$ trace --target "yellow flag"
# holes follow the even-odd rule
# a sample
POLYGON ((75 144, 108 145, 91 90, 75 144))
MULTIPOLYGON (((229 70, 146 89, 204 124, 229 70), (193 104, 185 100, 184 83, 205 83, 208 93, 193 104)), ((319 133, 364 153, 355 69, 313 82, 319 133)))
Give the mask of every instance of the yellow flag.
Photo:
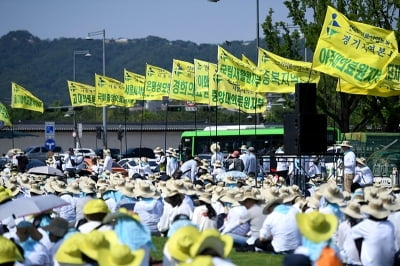
POLYGON ((349 20, 342 14, 333 8, 328 6, 323 27, 318 41, 313 60, 313 68, 318 71, 340 78, 359 88, 374 88, 379 82, 385 78, 387 71, 387 67, 394 59, 398 53, 397 43, 394 32, 369 25, 349 20))
POLYGON ((343 80, 341 80, 338 82, 336 90, 342 92, 352 94, 368 95, 377 96, 383 97, 396 96, 400 95, 400 54, 388 65, 388 71, 386 76, 384 80, 380 81, 377 86, 371 89, 367 89, 359 88, 343 80))
POLYGON ((146 67, 146 77, 145 90, 146 94, 151 94, 155 99, 153 100, 162 100, 164 96, 168 96, 169 94, 171 78, 171 72, 161 68, 147 64, 146 67))
POLYGON ((128 105, 133 106, 137 99, 138 100, 156 100, 159 98, 152 98, 152 95, 146 94, 144 89, 145 85, 145 76, 131 72, 125 69, 124 72, 125 97, 128 105))
POLYGON ((11 107, 14 108, 20 108, 43 113, 44 109, 44 106, 42 101, 33 95, 27 90, 21 86, 13 82, 12 83, 12 98, 11 107))
POLYGON ((265 92, 288 93, 295 92, 295 83, 305 83, 307 82, 318 83, 320 78, 320 73, 316 71, 311 71, 311 63, 293 60, 284 58, 260 48, 259 47, 258 58, 258 68, 264 72, 262 86, 259 86, 258 92, 265 92))
POLYGON ((228 52, 224 49, 218 45, 218 72, 233 83, 240 85, 241 89, 246 90, 256 91, 262 79, 260 71, 256 68, 249 65, 245 63, 228 52))
POLYGON ((123 83, 119 81, 109 77, 96 74, 95 76, 96 92, 96 106, 101 107, 115 105, 114 106, 126 107, 125 98, 125 89, 123 83))
POLYGON ((194 65, 195 64, 175 59, 173 59, 173 63, 171 83, 171 87, 169 97, 172 99, 187 101, 194 101, 195 97, 195 84, 194 86, 195 76, 194 65))
POLYGON ((210 98, 209 96, 212 88, 216 88, 216 81, 214 77, 217 72, 217 65, 212 63, 196 59, 194 59, 195 71, 195 92, 196 96, 195 97, 194 102, 199 103, 210 105, 210 98))
POLYGON ((247 64, 254 68, 255 68, 257 67, 255 63, 243 54, 242 55, 242 61, 247 64))
POLYGON ((12 126, 11 120, 7 110, 6 106, 4 106, 0 101, 0 121, 4 124, 2 125, 8 126, 12 126))
POLYGON ((67 81, 68 85, 71 103, 72 106, 95 106, 96 92, 96 88, 93 86, 73 81, 67 81))

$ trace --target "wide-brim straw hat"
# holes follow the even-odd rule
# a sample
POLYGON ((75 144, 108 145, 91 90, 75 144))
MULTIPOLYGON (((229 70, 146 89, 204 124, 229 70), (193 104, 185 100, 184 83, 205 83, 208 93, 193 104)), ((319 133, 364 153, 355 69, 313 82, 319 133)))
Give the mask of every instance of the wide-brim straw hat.
POLYGON ((366 159, 362 157, 360 158, 356 158, 356 162, 364 166, 366 166, 366 159))
POLYGON ((247 150, 248 149, 246 145, 241 145, 240 150, 247 150))
POLYGON ((39 183, 32 183, 30 186, 30 187, 29 191, 36 194, 40 195, 44 194, 44 192, 39 183))
POLYGON ((57 192, 59 193, 63 193, 67 192, 67 184, 65 182, 59 181, 57 181, 51 184, 53 189, 57 192))
POLYGON ((388 210, 392 211, 396 211, 400 210, 400 200, 398 197, 397 200, 394 196, 390 195, 383 195, 383 196, 379 198, 381 199, 383 203, 383 207, 388 210))
POLYGON ((283 202, 282 198, 278 197, 268 197, 270 198, 265 198, 265 202, 263 210, 263 214, 268 214, 268 210, 271 206, 275 205, 279 205, 279 204, 283 203, 283 202))
POLYGON ((233 245, 233 238, 229 235, 221 235, 220 232, 214 229, 207 229, 202 232, 200 236, 197 240, 190 248, 190 253, 191 257, 195 257, 201 254, 204 250, 209 249, 217 253, 219 257, 224 258, 228 256, 232 249, 233 245))
POLYGON ((350 141, 341 141, 343 142, 339 145, 342 147, 347 147, 352 148, 351 144, 350 146, 350 141))
POLYGON ((84 183, 80 183, 80 188, 82 192, 89 194, 96 193, 96 189, 95 184, 87 182, 82 182, 84 183))
POLYGON ((160 195, 154 186, 149 184, 145 182, 138 182, 136 185, 136 193, 138 197, 149 198, 159 198, 160 196, 160 195))
POLYGON ((377 199, 371 199, 373 200, 369 201, 367 205, 365 205, 361 206, 361 210, 362 212, 374 217, 378 219, 383 219, 389 216, 390 212, 389 210, 383 207, 383 203, 381 200, 377 199))
POLYGON ((239 199, 239 197, 235 197, 239 200, 237 201, 242 204, 245 200, 250 199, 257 201, 258 201, 262 200, 261 196, 256 191, 251 189, 252 190, 245 190, 242 195, 241 194, 239 199))
POLYGON ((223 180, 226 184, 236 184, 237 182, 237 178, 236 180, 233 176, 229 175, 226 175, 223 180))
POLYGON ((209 204, 213 203, 211 201, 211 194, 207 193, 203 193, 198 197, 198 201, 201 201, 205 203, 209 204))
POLYGON ((175 180, 171 179, 167 181, 167 183, 166 187, 170 190, 177 190, 181 193, 186 194, 187 190, 186 185, 185 187, 185 182, 182 180, 175 180))
POLYGON ((238 188, 231 188, 233 189, 228 189, 220 199, 223 202, 225 202, 233 204, 238 203, 237 198, 236 200, 236 195, 240 192, 238 188))
POLYGON ((311 241, 315 243, 319 243, 330 239, 337 229, 338 221, 337 217, 333 214, 325 214, 317 211, 313 211, 309 213, 300 213, 296 214, 296 219, 299 230, 304 237, 311 241))
POLYGON ((216 160, 214 163, 214 167, 222 167, 223 166, 221 161, 220 160, 216 160))
POLYGON ((128 197, 133 198, 137 197, 136 188, 135 190, 135 185, 132 183, 126 183, 123 188, 119 190, 123 195, 128 197))
POLYGON ((77 182, 73 182, 68 185, 66 190, 74 195, 79 195, 81 192, 79 187, 79 183, 77 182))
POLYGON ((342 204, 344 200, 344 198, 343 194, 338 186, 334 184, 330 183, 325 183, 327 184, 321 185, 320 189, 322 194, 328 202, 338 204, 342 204))
POLYGON ((169 147, 166 151, 166 153, 173 154, 171 153, 175 153, 175 149, 171 147, 169 147))
POLYGON ((163 151, 164 150, 160 147, 156 147, 153 151, 155 153, 162 153, 163 151))
POLYGON ((354 201, 350 201, 345 208, 340 208, 341 211, 345 214, 355 219, 360 219, 364 218, 364 217, 361 212, 361 208, 360 204, 354 201))
POLYGON ((220 145, 216 143, 214 143, 210 145, 210 151, 213 153, 219 152, 220 150, 220 145))

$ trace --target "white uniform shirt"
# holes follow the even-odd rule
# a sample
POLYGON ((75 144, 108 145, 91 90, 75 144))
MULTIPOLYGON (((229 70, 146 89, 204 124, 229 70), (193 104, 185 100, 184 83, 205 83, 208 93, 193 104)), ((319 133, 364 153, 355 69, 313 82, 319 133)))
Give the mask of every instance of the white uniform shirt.
POLYGON ((260 231, 260 237, 266 239, 273 238, 271 243, 273 247, 275 252, 281 252, 285 251, 294 250, 301 245, 301 236, 297 226, 295 215, 299 213, 298 209, 290 206, 284 205, 278 205, 271 214, 268 215, 264 221, 262 227, 260 231))
POLYGON ((104 159, 103 171, 106 171, 107 170, 111 172, 112 166, 112 160, 111 156, 107 155, 104 159))
POLYGON ((161 215, 160 220, 157 225, 159 232, 164 232, 168 230, 173 220, 177 215, 182 214, 187 215, 191 220, 193 212, 192 212, 190 205, 183 201, 181 205, 174 207, 168 203, 164 201, 164 208, 162 216, 161 215))
POLYGON ((254 244, 255 240, 259 237, 259 233, 263 223, 266 217, 267 216, 263 214, 263 209, 260 205, 256 204, 249 209, 248 208, 244 215, 240 217, 240 223, 244 223, 249 222, 250 226, 250 237, 247 242, 250 245, 254 244))
POLYGON ((284 154, 284 151, 280 148, 278 148, 275 153, 276 154, 277 154, 276 158, 277 162, 277 166, 276 171, 285 171, 289 169, 289 165, 286 158, 279 158, 279 154, 284 154))
POLYGON ((356 161, 356 157, 354 152, 350 150, 348 150, 344 152, 343 164, 344 166, 344 174, 353 174, 355 173, 356 161))
POLYGON ((394 241, 395 243, 394 234, 394 228, 391 222, 387 221, 375 221, 368 219, 366 219, 351 228, 352 239, 356 239, 363 238, 361 253, 361 261, 364 266, 374 266, 393 265, 394 256, 395 252, 394 241))
POLYGON ((358 251, 351 233, 351 228, 350 224, 348 220, 346 220, 341 223, 340 224, 338 228, 338 246, 340 253, 340 257, 344 260, 342 261, 348 264, 361 265, 362 265, 359 256, 358 251))
POLYGON ((245 207, 241 205, 242 206, 236 206, 231 208, 228 212, 226 220, 222 228, 222 234, 232 233, 233 234, 244 236, 249 232, 250 228, 249 224, 247 223, 240 224, 240 217, 245 215, 247 211, 245 207))
POLYGON ((388 218, 389 221, 393 224, 395 232, 395 249, 396 251, 400 249, 400 211, 396 211, 396 212, 391 213, 388 218))
POLYGON ((161 200, 159 199, 142 199, 144 200, 139 200, 135 205, 134 210, 139 216, 142 223, 150 228, 151 232, 158 232, 157 224, 163 212, 163 204, 161 200))
POLYGON ((201 205, 196 207, 195 208, 193 212, 192 221, 192 222, 197 225, 198 225, 199 229, 199 231, 203 231, 207 229, 217 229, 217 216, 212 219, 210 219, 207 215, 208 210, 206 206, 205 205, 201 205))
POLYGON ((362 186, 369 185, 373 183, 373 178, 374 178, 373 174, 371 170, 368 166, 358 167, 358 165, 355 169, 355 178, 353 179, 353 183, 358 183, 362 186))

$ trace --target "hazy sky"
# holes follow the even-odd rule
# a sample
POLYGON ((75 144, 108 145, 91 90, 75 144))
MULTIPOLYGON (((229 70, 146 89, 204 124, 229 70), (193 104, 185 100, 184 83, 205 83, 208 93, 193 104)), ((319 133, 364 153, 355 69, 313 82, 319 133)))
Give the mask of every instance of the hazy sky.
MULTIPOLYGON (((221 0, 215 3, 204 0, 0 0, 0 37, 12 30, 27 30, 41 39, 50 39, 64 37, 86 38, 86 33, 106 29, 106 38, 142 38, 150 35, 162 37, 171 40, 179 40, 192 41, 198 43, 220 43, 226 40, 254 40, 256 36, 256 0, 221 0)), ((287 10, 283 4, 283 0, 260 0, 260 24, 264 21, 270 7, 275 11, 274 20, 287 20, 287 10)), ((260 36, 264 37, 261 29, 260 36)))

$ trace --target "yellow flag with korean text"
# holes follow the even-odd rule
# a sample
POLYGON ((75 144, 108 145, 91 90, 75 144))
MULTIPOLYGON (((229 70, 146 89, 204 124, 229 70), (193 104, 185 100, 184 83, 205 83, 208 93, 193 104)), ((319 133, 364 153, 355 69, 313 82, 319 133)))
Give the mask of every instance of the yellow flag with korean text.
POLYGON ((242 61, 247 64, 254 68, 258 67, 257 66, 253 61, 243 54, 242 55, 242 61))
POLYGON ((266 111, 266 100, 263 94, 247 90, 241 90, 240 86, 234 83, 230 80, 221 75, 215 75, 216 81, 217 86, 212 89, 210 93, 210 106, 220 106, 225 108, 239 110, 246 113, 261 113, 266 111))
POLYGON ((373 26, 349 20, 342 14, 333 8, 328 6, 324 22, 314 55, 313 62, 313 69, 341 79, 359 88, 369 89, 376 87, 379 82, 384 79, 387 73, 387 67, 394 59, 398 53, 398 47, 394 31, 387 30, 373 26))
POLYGON ((376 87, 369 89, 359 88, 345 81, 340 79, 337 85, 336 91, 352 94, 367 95, 385 97, 396 96, 400 95, 400 54, 388 65, 388 71, 385 79, 379 82, 376 87))
POLYGON ((263 86, 259 86, 258 92, 270 92, 272 91, 278 93, 291 93, 295 91, 295 84, 298 83, 308 83, 306 82, 318 83, 320 78, 320 73, 314 70, 311 70, 311 62, 306 62, 293 60, 282 57, 267 51, 259 47, 258 54, 258 68, 264 72, 263 81, 263 86))
POLYGON ((7 110, 6 106, 4 105, 0 102, 0 123, 1 121, 4 126, 12 126, 11 119, 7 110))
POLYGON ((102 107, 107 106, 115 106, 124 107, 126 106, 125 97, 125 89, 123 83, 115 79, 109 77, 96 74, 95 76, 96 92, 96 106, 102 107))
POLYGON ((257 88, 261 82, 262 77, 260 71, 256 68, 251 66, 239 59, 234 56, 224 49, 218 45, 218 73, 228 79, 232 82, 239 85, 242 90, 250 90, 254 92, 258 89, 257 88))
POLYGON ((67 81, 68 85, 70 98, 72 107, 73 106, 95 106, 96 104, 96 88, 93 86, 73 81, 67 81))
POLYGON ((44 111, 44 106, 43 102, 27 90, 21 86, 13 82, 11 82, 12 86, 12 98, 11 107, 14 108, 19 108, 43 113, 44 111))
POLYGON ((213 88, 216 88, 216 82, 214 77, 217 72, 217 65, 209 62, 196 59, 194 59, 195 71, 195 97, 194 102, 199 103, 210 105, 210 93, 213 88))
POLYGON ((188 101, 194 102, 195 98, 195 68, 193 63, 191 63, 175 59, 173 59, 172 75, 171 80, 171 87, 169 95, 171 99, 179 100, 188 101))
POLYGON ((125 69, 124 74, 125 96, 131 107, 132 106, 133 106, 136 100, 159 100, 158 96, 154 96, 146 92, 145 91, 145 80, 146 82, 145 76, 131 72, 125 69))
POLYGON ((164 97, 169 95, 171 79, 171 72, 159 67, 147 64, 146 65, 146 74, 145 91, 146 95, 149 94, 153 95, 155 101, 156 100, 162 100, 163 98, 164 97))

